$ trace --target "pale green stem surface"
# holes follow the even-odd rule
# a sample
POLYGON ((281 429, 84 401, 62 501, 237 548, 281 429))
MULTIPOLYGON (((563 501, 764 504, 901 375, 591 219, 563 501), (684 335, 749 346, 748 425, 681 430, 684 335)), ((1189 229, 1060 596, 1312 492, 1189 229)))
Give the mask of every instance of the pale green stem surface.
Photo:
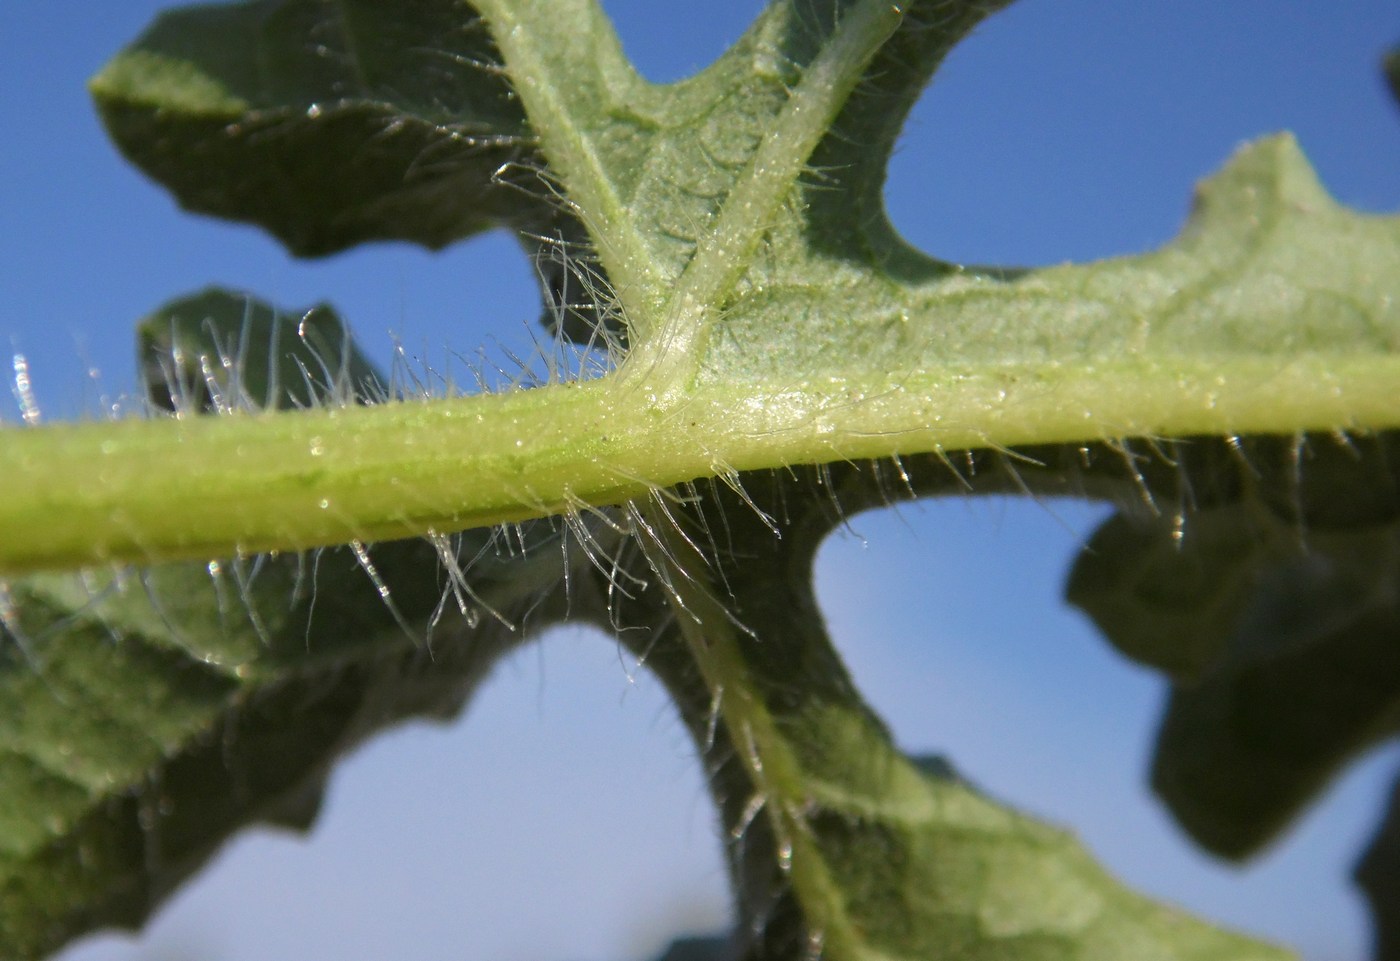
POLYGON ((927 371, 884 382, 831 379, 820 383, 694 388, 681 397, 625 379, 626 368, 599 380, 496 395, 307 412, 11 428, 0 434, 6 469, 0 480, 0 574, 108 563, 143 563, 389 539, 512 521, 638 497, 652 489, 722 472, 946 450, 1149 437, 1400 428, 1394 385, 1400 382, 1400 357, 1304 355, 1286 362, 1237 358, 1220 365, 1127 358, 1117 363, 927 371))

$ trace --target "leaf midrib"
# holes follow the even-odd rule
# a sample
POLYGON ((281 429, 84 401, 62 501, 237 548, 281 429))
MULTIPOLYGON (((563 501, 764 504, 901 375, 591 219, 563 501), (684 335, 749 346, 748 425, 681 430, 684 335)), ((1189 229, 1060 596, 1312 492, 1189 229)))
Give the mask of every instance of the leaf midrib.
MULTIPOLYGON (((901 8, 882 0, 864 0, 842 17, 831 37, 802 75, 767 135, 716 212, 712 225, 666 298, 654 297, 661 271, 639 226, 648 212, 628 207, 615 192, 600 151, 572 120, 561 91, 566 83, 536 45, 529 19, 498 0, 481 4, 493 26, 509 72, 522 80, 517 89, 546 156, 561 173, 568 195, 593 235, 602 261, 624 307, 632 348, 623 366, 623 377, 653 386, 646 394, 650 403, 669 407, 682 402, 703 354, 705 335, 717 309, 733 290, 776 212, 872 58, 903 20, 901 8), (628 295, 633 290, 653 296, 628 295)), ((612 65, 601 58, 596 69, 602 77, 612 65)), ((609 31, 607 47, 616 50, 615 35, 609 31)))
POLYGON ((658 282, 648 244, 613 185, 599 151, 573 119, 565 91, 573 78, 558 75, 539 43, 546 37, 560 35, 559 29, 543 30, 546 13, 557 23, 566 16, 589 18, 595 36, 602 34, 608 42, 598 42, 576 59, 600 78, 606 75, 625 76, 638 86, 645 83, 622 56, 613 28, 591 2, 569 4, 569 10, 539 11, 539 4, 505 0, 480 0, 476 5, 487 22, 543 151, 567 187, 569 208, 585 222, 597 245, 597 255, 611 279, 623 310, 629 317, 646 316, 658 301, 658 282))

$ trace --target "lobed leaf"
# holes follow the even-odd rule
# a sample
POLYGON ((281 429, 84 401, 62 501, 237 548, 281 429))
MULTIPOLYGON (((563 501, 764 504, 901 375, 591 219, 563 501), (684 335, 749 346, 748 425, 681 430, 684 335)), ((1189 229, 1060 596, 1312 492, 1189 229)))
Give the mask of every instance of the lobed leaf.
POLYGON ((901 19, 876 0, 842 6, 839 19, 778 4, 711 70, 670 88, 646 85, 621 61, 614 36, 592 3, 490 3, 478 5, 495 38, 565 207, 560 216, 585 223, 596 245, 599 314, 625 324, 628 352, 615 374, 585 385, 561 384, 509 397, 469 398, 258 421, 225 420, 196 432, 171 423, 10 433, 0 519, 15 536, 0 547, 0 569, 12 571, 79 562, 208 556, 219 544, 251 551, 399 537, 527 518, 585 503, 614 505, 653 489, 720 472, 977 447, 1088 442, 1117 437, 1400 427, 1393 385, 1400 363, 1400 218, 1358 216, 1331 201, 1288 136, 1253 144, 1203 187, 1181 238, 1154 254, 1025 273, 953 269, 901 246, 871 202, 879 171, 853 159, 850 137, 868 133, 879 157, 895 126, 865 119, 878 105, 899 111, 940 54, 988 11, 985 3, 913 3, 901 19), (180 491, 153 488, 144 465, 157 456, 201 494, 199 535, 167 523, 180 491), (70 460, 96 466, 105 482, 100 492, 53 487, 70 460), (858 206, 870 208, 858 228, 837 226, 858 206), (56 515, 71 521, 71 532, 39 521, 56 515), (836 197, 818 200, 823 175, 836 197), (433 455, 444 446, 466 454, 449 459, 433 455), (825 157, 841 174, 813 165, 825 157))
MULTIPOLYGON (((1288 136, 1252 144, 1201 189, 1183 235, 1155 254, 1030 272, 951 265, 904 245, 878 207, 883 168, 903 114, 944 53, 999 4, 961 0, 776 2, 728 54, 692 80, 656 87, 636 76, 597 5, 587 0, 418 0, 389 14, 362 1, 258 0, 167 16, 93 82, 110 129, 127 150, 192 208, 260 223, 301 254, 394 237, 435 247, 498 222, 550 235, 571 255, 585 228, 592 244, 578 272, 592 303, 555 317, 565 334, 628 347, 613 375, 511 395, 238 417, 10 433, 0 493, 0 570, 295 548, 433 532, 621 503, 631 530, 606 511, 607 545, 582 528, 594 596, 612 597, 611 620, 667 682, 702 752, 726 826, 748 958, 1266 958, 1278 953, 1190 920, 1117 887, 1070 838, 994 804, 954 776, 902 756, 855 690, 826 636, 810 592, 810 557, 847 495, 888 497, 892 477, 911 494, 963 484, 945 451, 966 449, 969 469, 1029 443, 1046 456, 1002 478, 1049 489, 1120 490, 1087 464, 1107 441, 1149 501, 1157 485, 1123 438, 1400 428, 1400 217, 1363 217, 1334 204, 1288 136), (199 530, 175 529, 168 518, 192 516, 181 489, 199 490, 199 530), (103 479, 101 491, 64 488, 72 463, 103 479), (799 466, 895 456, 893 470, 799 466), (527 174, 501 189, 502 167, 527 174)), ((298 823, 308 817, 329 756, 388 719, 453 709, 510 638, 492 627, 429 673, 399 628, 434 621, 451 592, 498 592, 507 612, 561 581, 560 555, 532 552, 479 566, 438 591, 433 551, 406 545, 373 577, 310 614, 296 560, 273 559, 227 603, 204 568, 158 569, 144 579, 15 581, 9 630, 34 653, 12 674, 11 833, 15 942, 39 951, 87 924, 134 921, 235 825, 259 813, 298 823), (88 695, 93 656, 104 673, 160 692, 159 717, 59 718, 69 689, 88 695), (220 724, 247 753, 212 802, 194 795, 220 724), (286 708, 320 701, 308 736, 286 708), (208 802, 215 813, 205 834, 181 820, 208 802), (286 733, 305 747, 284 770, 286 733), (297 603, 264 611, 262 590, 297 603), (155 745, 113 732, 150 728, 155 745)), ((1258 772, 1278 756, 1228 744, 1234 706, 1256 686, 1260 731, 1317 734, 1284 738, 1292 771, 1218 836, 1221 848, 1292 808, 1358 746, 1389 731, 1392 665, 1376 642, 1395 619, 1375 562, 1394 553, 1386 522, 1367 512, 1394 492, 1366 473, 1336 477, 1310 464, 1283 506, 1216 461, 1187 521, 1110 522, 1095 543, 1123 566, 1084 560, 1072 589, 1133 652, 1204 680, 1176 714, 1187 733, 1161 756, 1258 772), (1150 615, 1164 604, 1189 607, 1168 626, 1150 615), (1340 490, 1363 490, 1373 501, 1329 501, 1340 490)), ((149 326, 169 408, 245 411, 287 388, 270 357, 298 357, 275 312, 253 309, 236 350, 223 320, 205 338, 188 317, 149 326), (249 338, 271 355, 247 363, 249 338)), ((317 390, 369 381, 350 346, 301 381, 307 407, 317 390)), ((1240 784, 1226 781, 1205 819, 1240 801, 1240 784)))

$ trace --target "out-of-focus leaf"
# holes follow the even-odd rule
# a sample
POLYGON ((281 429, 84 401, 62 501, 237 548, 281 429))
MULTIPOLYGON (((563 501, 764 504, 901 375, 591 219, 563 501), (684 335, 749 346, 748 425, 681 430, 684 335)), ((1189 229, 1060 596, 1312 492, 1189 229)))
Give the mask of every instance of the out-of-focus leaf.
POLYGON ((1255 439, 1222 452, 1219 442, 1189 441, 1172 449, 1176 470, 1155 479, 1154 510, 1124 509, 1099 528, 1078 558, 1067 585, 1067 598, 1087 613, 1123 653, 1185 681, 1199 681, 1221 668, 1223 658, 1235 663, 1267 659, 1319 642, 1362 609, 1384 603, 1394 588, 1392 528, 1400 523, 1400 481, 1393 472, 1397 437, 1387 434, 1343 444, 1322 437, 1304 443, 1274 438, 1255 439))
POLYGON ((495 187, 495 173, 528 153, 530 138, 518 103, 495 65, 495 48, 470 5, 427 0, 385 4, 368 0, 254 0, 236 4, 196 6, 164 13, 91 81, 91 88, 109 132, 126 157, 167 188, 190 210, 261 225, 299 255, 327 254, 369 240, 402 239, 437 248, 501 222, 537 219, 540 208, 527 190, 495 187))
POLYGON ((1400 482, 1395 435, 1385 434, 1344 442, 1315 437, 1306 443, 1261 439, 1237 447, 1233 460, 1182 461, 1178 486, 1195 493, 1196 505, 1145 516, 1120 512, 1097 532, 1075 565, 1068 592, 1122 652, 1177 677, 1157 741, 1152 784, 1190 835, 1213 852, 1230 857, 1248 856, 1279 834, 1357 753, 1400 730, 1400 482))
POLYGON ((1152 770, 1152 785, 1193 838, 1215 853, 1234 858, 1250 855, 1274 838, 1361 752, 1400 731, 1400 609, 1393 603, 1379 609, 1361 610, 1318 642, 1271 659, 1239 664, 1212 677, 1197 687, 1178 686, 1171 695, 1158 735, 1152 770))
MULTIPOLYGON (((547 593, 563 574, 559 549, 524 550, 543 538, 524 528, 509 550, 481 531, 438 543, 409 541, 306 555, 227 560, 133 571, 28 578, 5 586, 0 673, 0 940, 5 959, 37 958, 96 927, 136 927, 237 829, 258 821, 303 828, 313 821, 333 760, 356 743, 401 719, 453 717, 500 656, 526 639, 520 623, 529 610, 533 627, 563 615, 547 593), (443 570, 444 556, 465 571, 452 589, 443 570)), ((326 307, 307 312, 302 337, 282 312, 234 294, 210 290, 164 307, 141 331, 150 394, 190 413, 254 405, 344 402, 348 383, 377 392, 381 383, 326 307), (272 359, 308 364, 308 377, 274 376, 272 359)))
POLYGON ((1178 676, 1197 677, 1215 663, 1226 644, 1252 584, 1254 554, 1267 549, 1259 526, 1234 507, 1191 513, 1189 529, 1178 515, 1134 520, 1120 513, 1098 528, 1076 562, 1066 591, 1069 600, 1090 615, 1101 630, 1127 655, 1178 676))

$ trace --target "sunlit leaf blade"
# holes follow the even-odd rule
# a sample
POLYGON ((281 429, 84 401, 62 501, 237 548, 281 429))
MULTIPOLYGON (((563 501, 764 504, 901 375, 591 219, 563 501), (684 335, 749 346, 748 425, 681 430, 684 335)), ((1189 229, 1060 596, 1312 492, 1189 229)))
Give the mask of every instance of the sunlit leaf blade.
POLYGON ((369 0, 254 0, 246 3, 192 7, 163 13, 145 34, 110 62, 90 83, 108 131, 127 157, 194 211, 258 224, 300 255, 327 254, 367 240, 403 239, 436 248, 502 222, 539 216, 526 192, 492 186, 496 170, 528 153, 530 140, 518 103, 493 65, 496 57, 491 41, 467 4, 427 0, 386 5, 369 0))
MULTIPOLYGON (((540 625, 561 614, 545 596, 559 576, 561 556, 553 546, 527 557, 524 530, 515 547, 498 555, 488 531, 453 541, 449 549, 469 575, 454 586, 466 606, 453 604, 438 549, 422 540, 296 556, 232 560, 115 573, 36 577, 7 584, 0 665, 0 932, 4 958, 40 958, 72 938, 101 927, 136 927, 235 831, 257 821, 305 829, 316 814, 323 785, 337 757, 363 739, 403 719, 453 717, 498 658, 527 637, 519 628, 526 609, 540 625)), ((332 312, 322 306, 295 318, 240 295, 212 289, 171 303, 146 322, 141 334, 150 395, 188 413, 227 408, 239 396, 255 406, 353 402, 350 381, 372 393, 384 388, 332 312), (306 365, 307 377, 271 377, 273 356, 306 365)))
POLYGON ((1355 869, 1354 879, 1368 899, 1373 925, 1373 961, 1397 961, 1400 957, 1400 780, 1392 787, 1382 820, 1355 869))
MULTIPOLYGON (((1347 374, 1350 359, 1393 357, 1400 346, 1400 312, 1389 286, 1400 277, 1400 226, 1393 220, 1360 217, 1340 209, 1325 195, 1291 137, 1251 144, 1200 189, 1195 211, 1179 239, 1156 253, 1093 264, 1034 271, 1011 283, 970 276, 937 277, 896 287, 877 265, 788 253, 752 287, 727 305, 723 332, 704 361, 706 379, 764 382, 793 376, 837 378, 851 390, 879 383, 898 396, 937 396, 945 384, 985 379, 989 391, 975 407, 953 409, 930 402, 926 421, 994 433, 999 422, 1025 424, 1004 437, 1012 443, 1102 435, 1191 434, 1267 416, 1251 406, 1285 388, 1287 363, 1327 359, 1338 398, 1362 387, 1347 374), (1229 399, 1233 363, 1243 371, 1269 355, 1280 357, 1273 386, 1252 398, 1229 399), (1111 369, 1139 370, 1132 382, 1080 397, 1063 377, 1088 385, 1111 369), (1175 367, 1192 372, 1177 384, 1158 384, 1158 374, 1175 367)), ((1311 372, 1306 391, 1319 387, 1311 372)))

